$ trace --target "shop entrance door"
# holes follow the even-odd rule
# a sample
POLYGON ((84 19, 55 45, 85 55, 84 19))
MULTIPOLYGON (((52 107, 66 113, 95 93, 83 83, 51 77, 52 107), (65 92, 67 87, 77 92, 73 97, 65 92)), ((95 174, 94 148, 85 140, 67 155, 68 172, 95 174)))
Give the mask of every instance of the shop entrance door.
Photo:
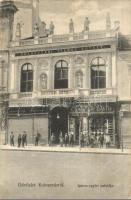
POLYGON ((51 112, 51 131, 50 140, 51 138, 52 133, 54 136, 54 144, 59 144, 60 142, 60 135, 61 133, 64 139, 65 133, 69 132, 68 131, 68 112, 67 108, 61 107, 55 107, 51 112))

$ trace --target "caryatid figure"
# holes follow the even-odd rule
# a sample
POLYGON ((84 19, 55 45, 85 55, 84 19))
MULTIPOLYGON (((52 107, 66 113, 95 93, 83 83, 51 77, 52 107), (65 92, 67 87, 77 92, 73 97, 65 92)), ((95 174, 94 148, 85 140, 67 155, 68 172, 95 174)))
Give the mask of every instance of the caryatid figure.
POLYGON ((69 26, 69 33, 74 33, 74 24, 72 19, 70 19, 69 26))
POLYGON ((51 35, 55 34, 54 33, 54 29, 55 27, 52 21, 51 20, 49 28, 50 34, 51 35))
POLYGON ((16 38, 16 40, 20 40, 21 38, 21 24, 19 23, 17 23, 15 36, 16 38))
POLYGON ((86 17, 84 23, 84 31, 86 31, 84 32, 89 31, 89 26, 90 22, 88 18, 89 17, 86 17))
POLYGON ((34 28, 34 36, 38 36, 39 34, 39 28, 37 23, 35 23, 34 28))

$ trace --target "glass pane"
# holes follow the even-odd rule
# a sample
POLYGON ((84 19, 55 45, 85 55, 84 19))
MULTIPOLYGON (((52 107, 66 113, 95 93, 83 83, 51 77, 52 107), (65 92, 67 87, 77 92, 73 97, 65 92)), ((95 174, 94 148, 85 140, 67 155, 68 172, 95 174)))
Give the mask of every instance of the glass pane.
POLYGON ((57 69, 55 74, 55 78, 56 80, 61 78, 61 70, 59 69, 60 70, 57 69))
POLYGON ((31 81, 29 81, 27 85, 27 92, 32 92, 33 88, 33 82, 31 81))
POLYGON ((21 81, 26 81, 27 79, 27 74, 24 70, 21 75, 21 81))
POLYGON ((105 66, 99 66, 99 71, 104 71, 105 73, 106 69, 105 66))
POLYGON ((98 59, 96 57, 94 60, 93 58, 92 65, 98 65, 98 59))
POLYGON ((32 70, 32 65, 30 64, 28 64, 28 70, 32 70))
POLYGON ((100 58, 99 59, 99 65, 105 65, 105 63, 104 59, 100 58))
POLYGON ((99 80, 99 88, 106 88, 106 81, 105 77, 100 77, 99 80))
POLYGON ((56 63, 56 67, 59 68, 61 68, 61 61, 60 61, 56 63))
POLYGON ((27 64, 26 64, 22 67, 22 71, 26 71, 27 69, 27 64))
POLYGON ((67 69, 63 69, 61 75, 62 76, 61 79, 67 79, 68 77, 68 70, 67 69))
POLYGON ((29 72, 28 73, 28 80, 33 80, 33 72, 31 71, 29 72))
POLYGON ((63 67, 67 68, 68 66, 66 62, 64 61, 62 61, 62 67, 63 67))
POLYGON ((22 82, 21 85, 21 92, 26 92, 26 82, 22 82))

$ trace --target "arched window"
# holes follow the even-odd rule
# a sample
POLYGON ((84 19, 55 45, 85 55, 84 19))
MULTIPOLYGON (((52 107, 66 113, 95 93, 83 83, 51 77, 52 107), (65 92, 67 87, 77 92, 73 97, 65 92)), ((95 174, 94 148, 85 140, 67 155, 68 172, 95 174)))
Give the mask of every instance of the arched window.
POLYGON ((75 75, 75 87, 78 88, 83 88, 83 73, 81 71, 77 71, 75 75))
POLYGON ((21 69, 21 92, 32 92, 33 90, 33 69, 31 64, 29 63, 27 63, 23 65, 21 69))
POLYGON ((92 60, 91 65, 91 88, 93 89, 106 88, 106 71, 105 60, 100 57, 96 57, 96 58, 92 60))
POLYGON ((43 72, 40 76, 40 83, 41 89, 47 89, 47 75, 44 73, 43 72))
POLYGON ((55 89, 66 88, 68 88, 68 63, 66 61, 62 60, 61 60, 57 62, 55 66, 55 76, 54 85, 55 89))

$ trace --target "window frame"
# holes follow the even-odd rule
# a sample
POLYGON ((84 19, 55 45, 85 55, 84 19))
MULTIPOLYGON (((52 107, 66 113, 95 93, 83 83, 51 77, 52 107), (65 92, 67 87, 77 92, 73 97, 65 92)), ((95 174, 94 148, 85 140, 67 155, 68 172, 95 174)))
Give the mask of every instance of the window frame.
POLYGON ((103 58, 98 56, 99 57, 95 57, 91 62, 91 89, 105 89, 106 87, 106 63, 104 59, 103 58), (103 76, 102 74, 103 72, 103 76), (94 70, 93 69, 94 67, 94 70), (93 73, 94 72, 94 75, 93 73))
POLYGON ((67 89, 68 87, 68 65, 67 61, 63 60, 58 60, 60 61, 57 61, 55 65, 54 78, 54 88, 57 89, 67 89), (62 87, 60 85, 66 85, 62 87))
POLYGON ((33 91, 33 67, 31 63, 26 63, 22 65, 21 69, 21 73, 20 88, 20 92, 23 93, 28 93, 33 91))

